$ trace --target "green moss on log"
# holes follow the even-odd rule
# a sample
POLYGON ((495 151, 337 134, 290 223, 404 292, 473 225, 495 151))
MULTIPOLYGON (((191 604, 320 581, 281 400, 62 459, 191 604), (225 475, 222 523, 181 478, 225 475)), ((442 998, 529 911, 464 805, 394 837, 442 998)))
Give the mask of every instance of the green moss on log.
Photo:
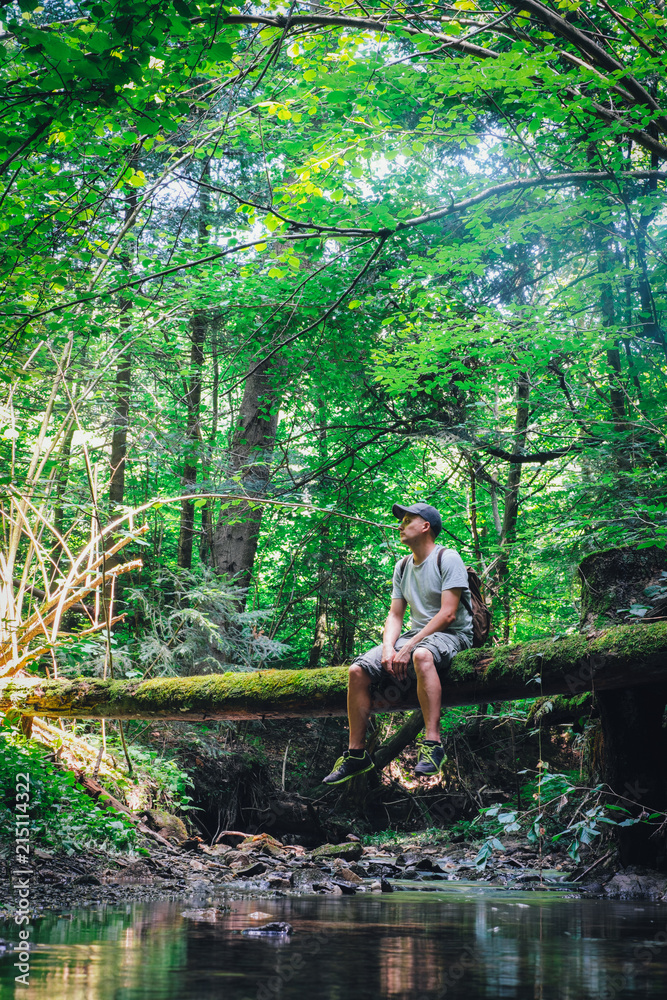
MULTIPOLYGON (((164 678, 145 681, 105 681, 87 678, 52 681, 19 679, 0 682, 0 713, 15 708, 23 715, 78 718, 246 719, 268 717, 279 718, 345 714, 347 667, 308 670, 263 670, 252 673, 230 673, 183 678, 164 678)), ((573 696, 592 689, 620 688, 667 679, 667 622, 618 626, 591 640, 579 635, 462 652, 455 658, 443 683, 443 702, 449 706, 561 694, 573 696)), ((390 702, 377 698, 373 709, 379 711, 400 710, 417 706, 415 689, 390 702)))
POLYGON ((569 722, 575 722, 584 716, 589 716, 593 710, 592 695, 588 691, 573 697, 568 697, 564 695, 553 695, 549 697, 540 697, 531 703, 527 718, 526 725, 530 727, 542 718, 547 726, 569 722))
POLYGON ((452 663, 449 676, 453 682, 480 679, 490 681, 511 676, 513 680, 528 682, 539 674, 544 678, 589 660, 624 659, 630 675, 640 669, 643 662, 660 654, 667 656, 667 621, 651 624, 638 624, 618 626, 608 630, 596 639, 588 640, 585 635, 575 634, 554 639, 539 640, 478 650, 467 650, 457 655, 452 663))
POLYGON ((327 668, 315 671, 305 670, 286 671, 266 670, 249 673, 231 672, 183 678, 161 678, 140 682, 114 681, 86 678, 71 680, 30 682, 16 681, 0 684, 0 711, 13 707, 25 714, 81 718, 87 717, 150 718, 245 718, 266 715, 303 715, 302 706, 312 706, 314 715, 344 708, 347 668, 327 668))

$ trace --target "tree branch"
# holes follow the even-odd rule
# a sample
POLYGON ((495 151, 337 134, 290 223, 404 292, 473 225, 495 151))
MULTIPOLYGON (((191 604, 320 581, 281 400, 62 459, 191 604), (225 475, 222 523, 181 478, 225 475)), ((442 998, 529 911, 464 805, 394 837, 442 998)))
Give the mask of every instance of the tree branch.
MULTIPOLYGON (((559 15, 536 0, 510 0, 510 4, 515 8, 529 11, 542 21, 550 31, 574 45, 579 51, 583 51, 595 62, 604 67, 607 71, 615 74, 622 73, 621 81, 638 102, 649 107, 654 111, 661 111, 660 106, 638 81, 628 75, 625 67, 589 37, 559 15)), ((662 115, 658 121, 662 130, 667 129, 667 120, 662 115)))
MULTIPOLYGON (((395 230, 381 230, 382 234, 394 233, 406 228, 422 225, 473 207, 493 197, 501 196, 512 191, 528 190, 533 188, 582 183, 590 181, 610 181, 614 179, 614 175, 601 171, 580 171, 509 181, 488 188, 476 195, 458 202, 453 202, 448 206, 398 223, 395 230)), ((624 172, 623 177, 632 177, 638 179, 646 179, 653 177, 662 180, 667 179, 667 171, 640 170, 624 172)))
MULTIPOLYGON (((87 294, 71 301, 33 313, 18 314, 24 324, 47 315, 54 314, 80 304, 91 302, 100 297, 114 295, 125 290, 224 258, 238 252, 272 241, 295 241, 311 239, 323 233, 329 233, 342 237, 379 239, 380 243, 364 269, 325 315, 324 320, 350 291, 379 252, 384 241, 404 230, 417 227, 475 207, 494 197, 498 197, 517 190, 529 190, 533 188, 614 180, 614 175, 603 171, 580 171, 504 182, 486 189, 478 194, 433 211, 399 222, 394 229, 386 227, 380 230, 338 227, 323 227, 308 223, 290 222, 292 226, 304 232, 268 234, 254 240, 218 251, 199 259, 165 268, 157 272, 139 277, 99 292, 87 294)), ((667 180, 667 172, 656 170, 636 170, 623 173, 622 178, 667 180)), ((308 328, 319 325, 321 318, 308 328)), ((288 339, 277 350, 292 340, 288 339)), ((667 158, 667 146, 663 152, 667 158)))

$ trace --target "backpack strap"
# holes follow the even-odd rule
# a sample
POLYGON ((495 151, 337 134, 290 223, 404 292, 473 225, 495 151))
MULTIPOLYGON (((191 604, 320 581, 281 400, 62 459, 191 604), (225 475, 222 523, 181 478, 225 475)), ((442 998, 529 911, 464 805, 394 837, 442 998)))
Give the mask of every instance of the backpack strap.
MULTIPOLYGON (((472 616, 473 614, 473 610, 470 603, 462 592, 460 600, 467 612, 472 616)), ((444 547, 440 546, 436 557, 438 570, 441 571, 442 564, 442 560, 444 556, 444 547)), ((468 583, 468 585, 468 591, 470 588, 468 583)))
MULTIPOLYGON (((472 617, 474 616, 473 609, 471 603, 469 603, 462 590, 462 592, 460 600, 468 614, 472 617)), ((468 585, 468 590, 470 589, 468 585)))

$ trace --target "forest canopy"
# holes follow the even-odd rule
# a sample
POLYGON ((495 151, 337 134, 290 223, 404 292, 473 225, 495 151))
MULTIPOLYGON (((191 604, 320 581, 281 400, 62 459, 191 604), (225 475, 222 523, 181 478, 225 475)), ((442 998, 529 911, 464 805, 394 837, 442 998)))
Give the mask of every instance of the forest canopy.
POLYGON ((2 398, 0 501, 3 524, 1 672, 40 662, 62 673, 145 677, 257 667, 338 665, 380 635, 398 543, 390 511, 392 502, 428 501, 443 512, 444 536, 483 575, 498 641, 563 634, 578 627, 575 567, 584 554, 614 545, 666 546, 665 467, 665 236, 667 13, 663 2, 521 2, 257 4, 21 1, 1 4, 2 398))

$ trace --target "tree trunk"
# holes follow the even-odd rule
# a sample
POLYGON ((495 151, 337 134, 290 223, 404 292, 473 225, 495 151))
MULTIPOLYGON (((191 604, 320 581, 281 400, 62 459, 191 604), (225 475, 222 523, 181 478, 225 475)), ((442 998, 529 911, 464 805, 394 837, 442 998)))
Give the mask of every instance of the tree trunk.
MULTIPOLYGON (((109 511, 111 518, 115 516, 115 508, 124 502, 131 389, 132 359, 128 341, 130 336, 132 299, 123 297, 120 304, 121 351, 116 372, 115 385, 115 405, 112 419, 113 427, 110 462, 109 511)), ((130 189, 126 195, 124 216, 126 224, 135 212, 137 204, 137 189, 130 189)), ((131 275, 131 257, 124 249, 120 255, 120 260, 128 281, 131 275)), ((138 162, 135 156, 131 162, 131 166, 136 168, 138 162)))
MULTIPOLYGON (((15 709, 22 714, 72 718, 132 718, 189 720, 283 718, 346 715, 347 666, 312 670, 264 670, 251 673, 232 672, 187 678, 167 678, 145 681, 104 681, 93 678, 54 681, 18 679, 0 682, 0 711, 15 709)), ((501 647, 468 650, 457 654, 450 667, 443 693, 445 705, 470 705, 555 694, 575 695, 593 689, 600 691, 667 683, 667 621, 614 627, 595 639, 574 635, 501 647)), ((403 688, 396 683, 374 697, 372 712, 385 712, 419 707, 415 687, 403 688)))
POLYGON ((332 565, 332 588, 335 598, 335 626, 331 647, 331 662, 337 664, 346 663, 353 657, 358 603, 358 584, 354 579, 349 566, 349 530, 343 527, 343 537, 339 544, 332 565))
MULTIPOLYGON (((112 520, 118 516, 118 508, 124 504, 125 498, 132 375, 131 332, 131 321, 132 299, 122 298, 120 308, 121 347, 115 379, 115 399, 110 461, 110 473, 108 503, 109 516, 112 520)), ((102 595, 102 611, 109 621, 113 616, 113 610, 122 600, 123 581, 119 579, 106 583, 102 595)), ((130 218, 137 205, 137 191, 133 189, 127 195, 125 201, 125 221, 130 218)), ((119 256, 128 280, 131 274, 131 257, 125 250, 119 256)), ((114 545, 116 537, 109 535, 105 544, 109 549, 114 545)), ((109 566, 115 565, 118 560, 116 556, 110 556, 109 566)))
MULTIPOLYGON (((210 474, 211 458, 215 445, 218 429, 218 418, 220 375, 218 352, 218 331, 215 324, 211 327, 210 338, 210 349, 212 364, 211 406, 211 423, 206 447, 202 456, 202 485, 204 491, 208 491, 210 487, 210 474)), ((207 501, 201 508, 201 534, 199 550, 200 561, 205 564, 210 564, 213 534, 213 502, 207 501)))
POLYGON ((316 618, 314 636, 309 655, 309 669, 314 669, 318 667, 324 648, 327 636, 327 608, 326 604, 327 598, 325 587, 324 577, 328 575, 325 570, 318 568, 318 574, 320 585, 323 589, 318 592, 316 618))
POLYGON ((586 632, 606 629, 613 625, 632 621, 627 611, 632 605, 648 608, 647 615, 652 616, 653 599, 644 594, 645 589, 659 584, 662 574, 667 568, 667 552, 657 547, 636 550, 629 547, 611 549, 595 553, 587 557, 580 563, 578 571, 582 586, 581 597, 581 629, 586 632))
MULTIPOLYGON (((638 287, 641 307, 640 321, 643 329, 643 336, 653 340, 661 345, 664 354, 667 359, 667 343, 664 332, 660 324, 657 308, 651 288, 649 273, 646 257, 646 246, 648 227, 657 214, 660 204, 660 200, 656 198, 653 209, 641 214, 635 231, 636 241, 637 262, 639 267, 638 287)), ((647 179, 645 193, 650 196, 655 196, 657 191, 658 177, 647 179)), ((651 170, 659 170, 659 160, 655 153, 651 155, 651 170)), ((649 128, 656 128, 653 124, 649 128)))
MULTIPOLYGON (((500 554, 496 570, 496 576, 504 614, 504 631, 503 638, 505 642, 509 642, 511 619, 511 589, 508 578, 512 549, 515 539, 519 508, 519 489, 523 466, 519 463, 510 464, 507 482, 500 542, 500 554)), ((516 388, 516 409, 514 439, 514 451, 519 452, 525 448, 529 416, 529 403, 530 383, 527 373, 520 373, 516 388)))
MULTIPOLYGON (((621 802, 634 818, 667 809, 667 775, 664 764, 667 747, 667 736, 662 726, 667 697, 667 679, 649 678, 642 687, 623 685, 611 690, 600 690, 596 681, 595 686, 603 736, 602 777, 613 792, 627 800, 621 802)), ((646 587, 656 584, 667 567, 667 552, 657 548, 638 550, 626 548, 596 553, 586 558, 579 568, 582 584, 582 626, 593 636, 598 628, 628 619, 627 609, 633 605, 647 607, 653 602, 644 593, 646 587)), ((665 836, 655 836, 653 827, 641 823, 625 828, 616 828, 621 863, 666 867, 667 859, 665 836)), ((638 626, 624 625, 611 631, 634 630, 638 626)), ((656 626, 645 624, 638 628, 650 629, 656 626)), ((657 627, 667 627, 666 621, 657 627)))
MULTIPOLYGON (((607 358, 610 407, 616 439, 613 443, 616 466, 621 471, 629 471, 632 466, 632 460, 625 440, 628 430, 624 384, 619 341, 615 338, 606 351, 607 358)), ((614 257, 602 229, 602 223, 594 228, 595 241, 597 250, 597 263, 598 273, 602 276, 612 273, 614 268, 614 257)), ((601 279, 600 306, 603 328, 612 330, 616 321, 614 301, 614 290, 611 279, 601 279)))
MULTIPOLYGON (((667 807, 667 773, 664 768, 667 751, 667 735, 662 725, 667 699, 667 681, 638 688, 625 688, 600 692, 597 696, 603 735, 603 779, 613 792, 626 799, 620 803, 630 811, 631 817, 647 816, 656 811, 664 811, 667 807)), ((616 828, 621 864, 667 868, 667 846, 664 834, 659 837, 655 835, 655 827, 642 823, 625 828, 616 828)))
MULTIPOLYGON (((75 425, 73 421, 65 432, 57 462, 56 483, 56 495, 54 507, 54 527, 62 538, 65 534, 65 516, 64 499, 66 494, 70 471, 71 448, 75 425)), ((61 543, 56 539, 51 551, 51 584, 53 585, 57 579, 60 572, 59 564, 63 551, 61 543)))
MULTIPOLYGON (((132 364, 129 350, 124 349, 118 364, 115 382, 116 399, 113 416, 113 430, 110 463, 109 505, 111 517, 115 516, 115 508, 123 503, 124 498, 130 402, 132 364)), ((127 310, 130 306, 125 306, 126 310, 121 318, 121 326, 126 329, 129 324, 127 318, 127 310)))
POLYGON ((478 511, 477 488, 477 480, 475 466, 469 454, 464 453, 466 458, 469 472, 470 488, 468 506, 468 512, 475 556, 478 567, 485 568, 482 554, 480 538, 478 527, 478 511))
MULTIPOLYGON (((184 494, 195 493, 197 484, 197 455, 200 443, 200 416, 202 381, 202 372, 204 360, 204 348, 206 333, 206 317, 203 310, 196 310, 192 320, 189 384, 186 396, 187 414, 187 451, 182 472, 181 489, 184 494)), ((186 499, 182 501, 177 557, 177 566, 190 570, 193 550, 195 506, 193 500, 186 499)))
POLYGON ((424 727, 423 715, 420 709, 410 713, 406 720, 396 733, 376 750, 374 758, 377 767, 382 769, 398 756, 407 746, 413 742, 424 727))
MULTIPOLYGON (((186 435, 186 451, 182 474, 181 488, 184 494, 196 492, 197 466, 201 443, 201 409, 202 379, 207 322, 206 310, 197 308, 194 312, 191 325, 191 338, 190 361, 185 398, 187 412, 186 435)), ((190 570, 192 563, 194 535, 195 502, 185 498, 182 502, 177 558, 177 566, 190 570)), ((208 226, 210 203, 210 193, 207 187, 199 186, 198 244, 202 247, 209 243, 208 226)), ((205 164, 201 179, 206 184, 209 180, 209 163, 205 164)))
MULTIPOLYGON (((228 473, 235 487, 248 494, 260 496, 266 491, 269 480, 271 459, 277 430, 279 398, 270 362, 263 362, 246 379, 239 417, 233 436, 228 473)), ((212 563, 217 572, 236 576, 244 587, 249 587, 257 547, 262 515, 262 507, 242 500, 222 507, 212 541, 212 563)))
MULTIPOLYGON (((319 531, 319 548, 317 560, 317 572, 318 580, 314 634, 309 656, 309 669, 315 669, 319 665, 328 637, 328 615, 329 595, 332 577, 331 558, 331 547, 329 537, 329 523, 326 519, 321 525, 319 531)), ((318 414, 317 437, 318 460, 320 468, 325 468, 328 458, 327 422, 326 402, 321 396, 318 400, 318 414)))

